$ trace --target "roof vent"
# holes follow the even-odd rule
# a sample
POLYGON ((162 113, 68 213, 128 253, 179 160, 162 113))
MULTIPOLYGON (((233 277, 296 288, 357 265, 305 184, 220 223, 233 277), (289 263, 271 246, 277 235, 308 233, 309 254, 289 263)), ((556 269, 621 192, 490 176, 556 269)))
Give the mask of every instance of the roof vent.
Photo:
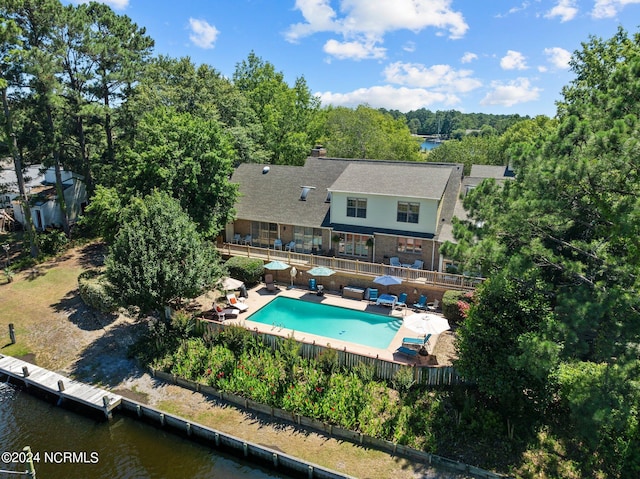
POLYGON ((262 174, 266 174, 270 171, 270 167, 268 166, 264 166, 262 170, 262 174))
POLYGON ((310 190, 315 189, 315 187, 311 186, 301 186, 302 190, 301 192, 300 199, 302 201, 306 201, 308 194, 310 190))
POLYGON ((327 193, 327 195, 325 199, 325 203, 331 203, 331 198, 332 196, 331 191, 328 190, 327 193))

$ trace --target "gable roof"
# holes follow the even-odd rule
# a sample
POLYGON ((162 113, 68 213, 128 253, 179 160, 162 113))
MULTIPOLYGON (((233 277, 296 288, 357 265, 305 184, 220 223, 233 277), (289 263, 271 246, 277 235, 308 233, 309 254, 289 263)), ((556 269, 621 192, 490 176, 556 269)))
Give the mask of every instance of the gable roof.
POLYGON ((328 188, 340 175, 348 164, 348 160, 308 158, 303 166, 279 165, 268 165, 268 173, 262 173, 266 166, 262 164, 240 164, 232 176, 231 181, 239 184, 239 197, 235 207, 237 219, 316 227, 320 227, 328 213, 331 204, 326 201, 328 188), (305 201, 301 200, 302 187, 309 187, 305 201))
POLYGON ((514 177, 513 173, 508 166, 482 165, 473 165, 472 164, 469 177, 503 179, 507 177, 514 177))
POLYGON ((379 162, 353 162, 347 166, 345 170, 329 189, 330 191, 363 194, 420 198, 439 200, 442 198, 452 170, 458 166, 454 164, 419 163, 379 162))

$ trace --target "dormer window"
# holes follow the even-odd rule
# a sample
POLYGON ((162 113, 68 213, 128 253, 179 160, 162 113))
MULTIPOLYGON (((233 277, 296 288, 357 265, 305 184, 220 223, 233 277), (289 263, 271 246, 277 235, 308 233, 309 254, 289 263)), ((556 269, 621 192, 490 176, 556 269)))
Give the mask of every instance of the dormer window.
POLYGON ((315 187, 311 186, 301 186, 302 190, 301 192, 300 199, 302 201, 306 201, 307 197, 309 193, 312 189, 315 189, 315 187))

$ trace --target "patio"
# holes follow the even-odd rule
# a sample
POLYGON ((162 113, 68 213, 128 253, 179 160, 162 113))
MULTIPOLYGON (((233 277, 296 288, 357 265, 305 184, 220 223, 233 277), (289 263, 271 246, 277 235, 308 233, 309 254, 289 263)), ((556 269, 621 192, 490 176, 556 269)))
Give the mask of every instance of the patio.
MULTIPOLYGON (((288 289, 282 282, 275 294, 267 290, 265 284, 261 283, 248 291, 248 298, 244 301, 249 307, 248 311, 241 313, 235 318, 226 319, 223 324, 237 324, 249 329, 263 333, 285 337, 292 336, 299 341, 324 345, 330 343, 332 348, 346 351, 357 354, 410 365, 432 365, 436 359, 438 365, 451 365, 452 333, 448 331, 439 335, 433 335, 430 339, 427 349, 429 356, 418 356, 410 358, 393 353, 401 345, 403 337, 415 337, 420 336, 402 324, 387 349, 378 349, 339 340, 273 326, 273 325, 254 322, 246 319, 253 313, 278 296, 300 299, 346 308, 380 314, 401 320, 412 314, 411 308, 391 309, 385 306, 372 304, 368 301, 343 298, 336 292, 328 291, 322 296, 317 296, 314 292, 301 288, 288 289)), ((203 307, 210 307, 212 299, 208 299, 209 303, 203 307)))

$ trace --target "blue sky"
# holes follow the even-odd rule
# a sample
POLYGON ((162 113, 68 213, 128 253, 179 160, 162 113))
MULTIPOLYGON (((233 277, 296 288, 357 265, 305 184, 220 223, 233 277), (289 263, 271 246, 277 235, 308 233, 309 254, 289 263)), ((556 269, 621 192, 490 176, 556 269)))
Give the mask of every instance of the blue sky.
POLYGON ((103 0, 118 13, 128 15, 156 41, 155 53, 176 57, 189 56, 197 64, 206 63, 230 78, 236 66, 252 51, 283 73, 290 84, 302 75, 312 91, 321 97, 322 103, 352 107, 365 103, 371 106, 408 111, 424 107, 433 111, 453 109, 465 112, 554 116, 562 87, 570 82, 573 76, 568 68, 569 57, 592 35, 606 39, 612 37, 620 24, 631 34, 640 27, 640 0, 313 0, 103 0))

